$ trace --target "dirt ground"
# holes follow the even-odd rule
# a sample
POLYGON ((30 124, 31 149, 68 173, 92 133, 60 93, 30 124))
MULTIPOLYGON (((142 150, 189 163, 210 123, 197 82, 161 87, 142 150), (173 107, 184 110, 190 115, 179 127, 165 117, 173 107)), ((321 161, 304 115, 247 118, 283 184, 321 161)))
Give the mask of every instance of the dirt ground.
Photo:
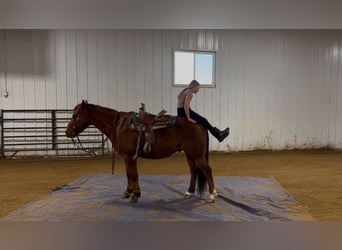
MULTIPOLYGON (((210 153, 210 164, 213 169, 214 176, 256 176, 263 177, 272 176, 309 211, 314 218, 319 221, 342 221, 342 151, 315 150, 313 151, 241 152, 237 153, 210 153)), ((111 173, 111 156, 106 157, 90 158, 49 159, 43 158, 0 160, 0 218, 29 202, 40 198, 55 189, 71 182, 86 174, 101 173, 111 173)), ((160 160, 149 160, 139 159, 138 163, 140 175, 145 174, 189 175, 188 167, 184 155, 180 153, 168 158, 160 160)), ((122 158, 116 157, 115 173, 124 173, 124 164, 122 158)), ((123 192, 126 187, 122 187, 123 192)))

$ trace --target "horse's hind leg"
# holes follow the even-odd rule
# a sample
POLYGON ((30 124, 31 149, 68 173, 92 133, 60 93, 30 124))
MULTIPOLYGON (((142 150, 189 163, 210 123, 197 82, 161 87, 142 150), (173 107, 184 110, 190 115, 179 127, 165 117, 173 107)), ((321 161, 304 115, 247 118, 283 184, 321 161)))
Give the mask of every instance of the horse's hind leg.
POLYGON ((191 175, 190 182, 188 190, 184 195, 184 198, 189 198, 194 194, 196 185, 196 177, 197 179, 196 168, 197 168, 196 163, 192 158, 187 155, 187 160, 190 170, 191 175))
POLYGON ((141 196, 141 192, 138 177, 137 162, 136 158, 134 161, 132 157, 124 157, 126 168, 126 173, 128 181, 127 188, 125 192, 124 193, 124 198, 129 198, 131 195, 130 203, 131 202, 137 202, 139 197, 141 196), (133 194, 131 197, 132 192, 133 194))
POLYGON ((209 189, 210 194, 207 200, 207 202, 214 202, 216 198, 218 195, 216 190, 214 181, 212 173, 212 169, 205 158, 201 158, 196 161, 198 166, 202 171, 206 177, 208 183, 209 189))

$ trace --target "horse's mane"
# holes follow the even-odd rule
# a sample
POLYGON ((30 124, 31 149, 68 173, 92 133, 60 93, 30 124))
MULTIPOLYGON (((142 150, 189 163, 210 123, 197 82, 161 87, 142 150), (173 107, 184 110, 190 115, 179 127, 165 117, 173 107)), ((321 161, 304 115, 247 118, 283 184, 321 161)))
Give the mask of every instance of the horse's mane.
POLYGON ((99 105, 86 102, 84 102, 80 103, 80 104, 76 106, 74 110, 77 110, 78 108, 83 106, 84 104, 88 110, 89 108, 90 110, 94 108, 98 108, 105 112, 114 112, 118 111, 107 107, 106 107, 99 105))
POLYGON ((92 104, 88 104, 88 105, 90 109, 95 108, 99 108, 105 111, 111 112, 116 111, 116 110, 106 107, 98 105, 92 104))

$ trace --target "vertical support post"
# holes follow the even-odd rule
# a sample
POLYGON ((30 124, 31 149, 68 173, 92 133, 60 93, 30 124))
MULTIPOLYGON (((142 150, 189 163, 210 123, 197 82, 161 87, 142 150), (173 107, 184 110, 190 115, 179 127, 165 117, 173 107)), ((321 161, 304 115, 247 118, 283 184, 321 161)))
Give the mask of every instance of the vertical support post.
POLYGON ((52 149, 57 150, 58 150, 57 143, 57 127, 56 114, 56 110, 52 110, 51 112, 52 132, 52 149))
POLYGON ((104 150, 105 142, 103 133, 101 134, 102 144, 101 142, 102 146, 102 150, 101 148, 102 153, 102 157, 104 154, 104 150))
POLYGON ((0 155, 1 159, 5 158, 4 157, 4 136, 3 121, 3 111, 1 108, 0 113, 0 127, 1 133, 0 131, 1 135, 0 133, 1 139, 1 147, 0 152, 1 150, 0 155))

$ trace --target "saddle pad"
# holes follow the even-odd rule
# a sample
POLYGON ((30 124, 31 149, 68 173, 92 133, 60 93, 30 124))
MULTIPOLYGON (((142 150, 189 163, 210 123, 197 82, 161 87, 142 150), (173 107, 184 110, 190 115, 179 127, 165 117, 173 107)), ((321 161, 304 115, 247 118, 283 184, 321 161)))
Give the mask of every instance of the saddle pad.
POLYGON ((314 219, 290 194, 285 191, 273 177, 264 178, 252 177, 214 177, 219 196, 215 203, 209 204, 204 201, 208 194, 207 192, 202 199, 196 195, 189 199, 183 199, 183 195, 189 184, 189 176, 141 175, 140 180, 142 195, 137 203, 130 203, 128 199, 121 198, 128 181, 125 175, 96 174, 84 176, 61 189, 50 193, 41 199, 30 203, 2 218, 1 221, 266 221, 270 220, 283 221, 309 221, 314 219))

